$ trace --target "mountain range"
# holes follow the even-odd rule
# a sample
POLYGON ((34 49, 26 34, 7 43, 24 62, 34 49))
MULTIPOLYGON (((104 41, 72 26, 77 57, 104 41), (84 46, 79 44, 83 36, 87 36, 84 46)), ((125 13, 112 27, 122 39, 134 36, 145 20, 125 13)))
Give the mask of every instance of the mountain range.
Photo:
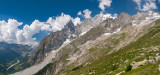
POLYGON ((82 23, 78 25, 74 25, 72 21, 70 20, 61 31, 53 32, 49 34, 49 35, 42 39, 38 47, 33 54, 29 57, 28 62, 30 65, 30 67, 22 71, 12 74, 15 75, 33 75, 31 74, 40 75, 87 75, 91 74, 94 75, 109 74, 113 75, 128 74, 136 75, 142 74, 140 75, 151 74, 155 74, 155 75, 160 73, 160 67, 159 63, 160 59, 160 39, 159 41, 160 35, 160 14, 152 11, 147 12, 139 12, 135 15, 131 16, 126 13, 122 13, 116 18, 110 18, 102 19, 105 17, 102 15, 98 15, 93 18, 89 18, 82 21, 82 23))

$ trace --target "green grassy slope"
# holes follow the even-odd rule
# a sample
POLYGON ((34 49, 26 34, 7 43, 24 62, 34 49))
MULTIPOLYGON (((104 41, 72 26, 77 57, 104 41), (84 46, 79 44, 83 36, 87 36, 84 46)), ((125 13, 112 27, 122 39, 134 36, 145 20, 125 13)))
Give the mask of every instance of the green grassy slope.
MULTIPOLYGON (((97 48, 92 48, 89 50, 95 54, 93 55, 100 55, 99 59, 97 60, 93 60, 91 57, 91 59, 87 61, 92 63, 85 65, 86 63, 83 64, 79 66, 74 66, 76 65, 72 64, 68 66, 58 74, 76 75, 82 75, 80 74, 86 75, 90 75, 88 74, 95 75, 100 75, 109 74, 113 75, 117 74, 121 72, 126 72, 120 74, 124 75, 122 74, 127 75, 125 74, 129 75, 133 74, 134 75, 149 75, 153 74, 155 75, 160 74, 160 71, 158 70, 160 62, 156 61, 156 57, 160 56, 160 20, 158 20, 155 22, 155 26, 149 29, 149 32, 134 42, 133 42, 126 46, 122 48, 116 52, 113 53, 108 55, 107 54, 112 48, 110 47, 101 49, 101 53, 96 52, 96 50, 100 50, 97 48), (146 62, 148 63, 138 68, 134 69, 132 69, 132 67, 130 67, 130 65, 133 61, 138 62, 145 60, 143 59, 150 60, 152 57, 155 62, 154 63, 146 62), (132 70, 129 69, 129 67, 131 68, 132 70)), ((116 43, 118 42, 112 41, 116 43)))
MULTIPOLYGON (((103 41, 105 45, 105 42, 109 42, 109 43, 106 47, 102 46, 98 46, 98 45, 89 49, 89 55, 92 55, 89 59, 80 65, 76 65, 78 64, 76 62, 67 66, 57 74, 59 75, 63 75, 61 74, 68 75, 113 75, 117 74, 128 75, 152 75, 150 74, 156 75, 160 74, 160 71, 158 70, 160 62, 156 59, 160 56, 160 20, 155 21, 155 25, 147 30, 148 32, 141 37, 137 40, 133 42, 132 42, 126 46, 121 48, 117 51, 110 54, 107 54, 111 51, 127 37, 131 37, 126 33, 122 33, 117 35, 115 34, 111 36, 114 36, 105 40, 107 41, 103 41), (145 64, 141 65, 139 65, 139 67, 135 69, 133 69, 134 65, 131 64, 134 62, 139 63, 145 61, 143 60, 147 60, 147 62, 145 64), (154 61, 152 62, 148 61, 150 60, 154 61)), ((52 72, 54 68, 52 67, 57 63, 53 63, 48 65, 37 73, 34 75, 42 75, 46 74, 47 71, 51 71, 52 72)), ((70 45, 68 45, 69 49, 68 49, 64 47, 64 50, 67 52, 72 50, 72 46, 71 48, 69 47, 70 45)), ((68 54, 66 57, 62 58, 65 63, 69 62, 67 61, 65 61, 68 56, 68 54)), ((75 45, 74 41, 70 43, 75 45)), ((77 38, 80 39, 82 38, 77 38)))
POLYGON ((23 69, 29 65, 26 63, 26 61, 28 57, 27 54, 28 56, 27 52, 28 53, 32 51, 32 48, 26 45, 11 44, 6 43, 4 42, 0 42, 0 75, 3 74, 5 75, 6 74, 15 72, 23 69), (7 71, 7 68, 13 64, 17 62, 18 59, 20 62, 20 63, 14 66, 7 71), (24 52, 25 53, 26 53, 26 56, 22 56, 24 52))

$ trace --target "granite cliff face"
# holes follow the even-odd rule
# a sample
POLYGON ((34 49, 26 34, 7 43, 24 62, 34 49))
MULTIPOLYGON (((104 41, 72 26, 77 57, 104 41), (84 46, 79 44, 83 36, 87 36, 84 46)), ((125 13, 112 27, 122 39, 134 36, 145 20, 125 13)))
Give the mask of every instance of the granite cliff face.
POLYGON ((75 33, 75 27, 73 23, 71 22, 73 21, 69 21, 65 26, 64 29, 63 29, 60 31, 50 33, 47 37, 43 38, 38 47, 32 56, 29 58, 28 63, 30 63, 32 65, 40 63, 45 58, 48 53, 59 48, 63 43, 65 41, 67 40, 65 39, 72 39, 76 38, 71 34, 75 33))
POLYGON ((102 18, 103 17, 100 17, 99 15, 97 16, 92 19, 92 18, 84 20, 80 25, 75 26, 71 20, 67 23, 61 31, 54 32, 50 33, 47 37, 43 38, 38 47, 29 59, 28 62, 28 63, 32 65, 37 64, 43 61, 43 60, 49 52, 50 52, 57 49, 62 46, 63 42, 65 42, 67 39, 72 40, 78 37, 85 32, 86 32, 93 27, 97 25, 103 21, 102 18))
POLYGON ((81 24, 76 26, 76 30, 75 34, 79 36, 84 34, 91 29, 91 28, 96 26, 103 22, 103 17, 101 15, 97 15, 93 18, 88 18, 83 21, 82 22, 81 24))

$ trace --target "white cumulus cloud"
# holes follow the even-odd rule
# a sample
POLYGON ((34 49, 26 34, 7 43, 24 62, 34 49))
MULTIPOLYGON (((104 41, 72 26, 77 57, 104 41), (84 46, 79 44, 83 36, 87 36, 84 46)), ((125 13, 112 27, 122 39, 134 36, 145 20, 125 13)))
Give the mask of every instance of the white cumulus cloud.
POLYGON ((26 25, 24 26, 23 30, 18 29, 19 26, 23 24, 22 22, 18 22, 18 21, 13 19, 9 19, 8 22, 2 21, 0 21, 0 37, 1 35, 0 39, 1 43, 2 41, 5 42, 12 43, 23 44, 32 45, 32 47, 33 47, 39 43, 33 40, 37 40, 34 38, 32 38, 32 35, 36 33, 37 33, 37 31, 33 25, 30 26, 26 25))
POLYGON ((81 21, 79 17, 74 18, 76 19, 72 19, 72 22, 74 23, 75 27, 76 25, 81 23, 81 21))
POLYGON ((132 0, 138 5, 138 9, 141 9, 141 0, 132 0))
POLYGON ((80 11, 76 14, 78 15, 82 15, 82 12, 80 11))
POLYGON ((18 26, 22 25, 22 22, 17 22, 17 21, 13 19, 9 19, 8 22, 3 21, 5 20, 1 21, 0 22, 0 41, 4 41, 5 40, 7 42, 12 43, 10 42, 15 42, 17 41, 13 39, 16 39, 15 35, 18 30, 19 30, 18 27, 18 26))
POLYGON ((106 6, 110 7, 112 2, 112 0, 98 0, 99 2, 99 8, 104 11, 105 10, 105 6, 106 6))
MULTIPOLYGON (((83 9, 83 12, 80 11, 76 14, 83 17, 86 19, 89 18, 93 18, 91 17, 92 11, 88 10, 90 9, 85 9, 84 11, 83 9)), ((77 18, 77 20, 78 20, 78 19, 77 18)))
POLYGON ((156 0, 132 0, 138 5, 138 9, 141 11, 147 11, 157 9, 156 2, 156 0))
POLYGON ((83 11, 85 19, 86 18, 91 18, 91 13, 93 12, 88 9, 87 9, 83 11))
POLYGON ((54 19, 51 17, 47 20, 47 23, 51 25, 51 29, 49 30, 58 31, 56 30, 60 30, 65 27, 63 26, 66 25, 71 19, 75 26, 76 25, 81 23, 81 22, 79 17, 73 18, 69 15, 67 15, 63 13, 62 12, 61 16, 59 16, 54 19))
POLYGON ((47 20, 47 24, 48 23, 52 26, 51 30, 55 31, 60 30, 65 27, 63 26, 71 20, 71 16, 69 15, 65 15, 67 14, 62 13, 61 16, 57 17, 54 19, 51 17, 47 20))
POLYGON ((8 22, 2 21, 0 21, 0 42, 5 42, 10 43, 23 44, 32 46, 34 48, 38 46, 38 41, 37 43, 36 38, 33 38, 33 36, 41 31, 51 31, 56 32, 54 31, 60 30, 65 27, 63 26, 67 24, 65 23, 68 23, 71 19, 75 25, 80 24, 81 22, 80 18, 79 17, 73 18, 69 15, 63 14, 63 13, 59 16, 55 17, 55 19, 51 17, 46 21, 48 22, 41 22, 37 20, 33 21, 31 25, 24 25, 23 29, 21 29, 17 28, 23 24, 22 22, 18 22, 17 20, 13 19, 8 19, 8 22))

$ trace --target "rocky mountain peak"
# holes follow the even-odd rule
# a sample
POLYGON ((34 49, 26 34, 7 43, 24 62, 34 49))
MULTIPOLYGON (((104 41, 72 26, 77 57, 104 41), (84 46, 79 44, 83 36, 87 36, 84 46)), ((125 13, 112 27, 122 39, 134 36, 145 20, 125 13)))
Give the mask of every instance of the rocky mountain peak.
POLYGON ((54 50, 58 49, 63 43, 64 42, 68 39, 71 39, 76 38, 72 35, 75 33, 75 27, 71 19, 64 27, 61 31, 53 32, 49 34, 51 35, 49 35, 43 39, 42 38, 41 42, 36 50, 29 59, 28 62, 29 63, 32 65, 40 63, 45 57, 45 55, 54 50))
POLYGON ((120 25, 124 24, 122 25, 128 24, 132 22, 132 16, 131 16, 126 13, 122 12, 119 17, 116 18, 117 22, 118 20, 117 24, 122 24, 120 25))
POLYGON ((124 20, 131 19, 131 16, 126 13, 122 12, 118 18, 124 20))
POLYGON ((92 18, 88 18, 84 20, 83 20, 81 24, 76 26, 76 35, 80 35, 88 31, 92 28, 98 25, 103 22, 103 19, 101 15, 96 15, 96 16, 92 18))
POLYGON ((124 12, 122 12, 119 17, 123 18, 124 17, 130 17, 130 15, 124 12))
POLYGON ((70 21, 66 24, 64 28, 68 27, 69 28, 74 27, 74 25, 72 21, 73 20, 68 20, 70 21))
POLYGON ((71 19, 64 27, 63 31, 64 29, 64 31, 68 31, 68 30, 72 32, 70 33, 74 33, 75 31, 75 26, 72 21, 71 19))
POLYGON ((102 15, 97 15, 92 19, 96 19, 103 18, 102 15))

